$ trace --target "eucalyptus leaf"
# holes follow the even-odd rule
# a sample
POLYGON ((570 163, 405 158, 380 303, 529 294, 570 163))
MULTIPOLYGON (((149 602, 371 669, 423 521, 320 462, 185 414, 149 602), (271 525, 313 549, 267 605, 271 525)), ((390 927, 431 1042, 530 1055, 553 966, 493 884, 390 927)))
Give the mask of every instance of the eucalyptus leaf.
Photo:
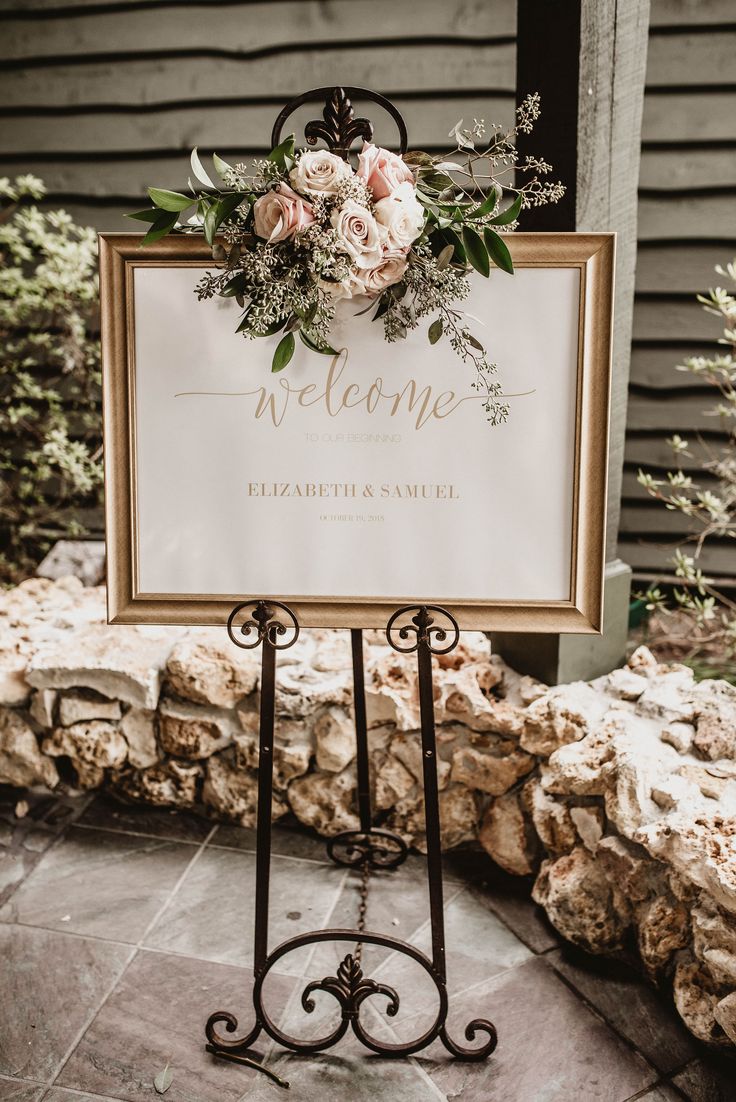
POLYGON ((203 184, 211 189, 216 190, 215 184, 214 184, 204 168, 199 157, 197 147, 194 147, 191 154, 191 164, 192 170, 196 178, 203 184))
POLYGON ((432 157, 424 151, 417 150, 415 151, 409 151, 402 155, 405 163, 411 166, 430 166, 434 163, 432 157))
POLYGON ((337 355, 336 350, 327 344, 320 345, 303 327, 299 331, 300 340, 312 351, 325 355, 337 355))
POLYGON ((464 226, 462 230, 462 241, 469 261, 473 268, 485 277, 489 276, 490 268, 489 255, 483 240, 475 230, 468 226, 464 226))
POLYGON ((295 141, 295 135, 290 135, 269 153, 267 159, 273 162, 283 171, 291 167, 294 161, 295 141))
POLYGON ((513 262, 508 247, 502 239, 500 235, 488 227, 484 227, 484 239, 486 247, 494 263, 502 270, 511 275, 514 271, 513 262))
POLYGON ((484 347, 471 333, 466 333, 466 337, 467 343, 477 350, 481 352, 485 351, 484 347))
POLYGON ((161 209, 170 212, 180 212, 197 202, 194 198, 186 196, 180 193, 157 188, 149 187, 148 194, 154 204, 161 209))
POLYGON ((449 266, 454 254, 454 244, 448 244, 443 247, 436 260, 436 267, 440 270, 442 270, 449 266))
POLYGON ((509 225, 517 220, 522 208, 522 196, 519 194, 508 208, 491 220, 490 224, 500 226, 509 225))
POLYGON ((154 1079, 153 1084, 155 1089, 158 1094, 164 1094, 171 1086, 173 1079, 173 1072, 168 1063, 167 1063, 164 1069, 154 1079))
POLYGON ((441 338, 443 330, 443 323, 442 318, 438 318, 429 326, 428 333, 429 342, 432 345, 436 344, 441 338))
POLYGON ((151 244, 165 236, 172 230, 177 221, 177 216, 176 212, 172 213, 161 212, 161 217, 157 222, 153 223, 141 242, 141 246, 151 244))
POLYGON ((160 208, 153 208, 127 214, 126 213, 125 217, 151 223, 156 222, 160 218, 162 213, 160 208))
POLYGON ((225 183, 227 183, 229 178, 229 174, 233 171, 232 167, 214 152, 213 157, 213 164, 218 174, 225 183))
POLYGON ((283 370, 288 364, 293 356, 295 348, 295 339, 293 333, 288 332, 280 341, 275 350, 273 357, 271 369, 273 373, 283 370))

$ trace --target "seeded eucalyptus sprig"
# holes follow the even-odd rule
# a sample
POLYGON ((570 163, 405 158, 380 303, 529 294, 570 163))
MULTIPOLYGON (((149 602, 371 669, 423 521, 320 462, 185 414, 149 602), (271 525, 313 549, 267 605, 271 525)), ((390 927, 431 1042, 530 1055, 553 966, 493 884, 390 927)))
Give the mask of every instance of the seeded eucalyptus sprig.
POLYGON ((200 301, 214 296, 234 298, 242 311, 236 331, 250 338, 282 334, 272 358, 272 372, 282 371, 293 358, 297 336, 310 351, 334 356, 329 337, 338 298, 367 297, 369 303, 355 312, 382 319, 387 342, 403 339, 429 315, 428 338, 431 345, 446 337, 454 351, 475 369, 474 388, 479 391, 489 422, 505 421, 508 410, 482 343, 471 332, 459 305, 471 292, 467 276, 474 270, 487 279, 494 267, 513 275, 513 260, 502 235, 515 228, 524 207, 558 200, 564 191, 562 185, 541 180, 551 167, 538 159, 519 160, 515 147, 516 134, 530 131, 539 113, 539 96, 531 95, 518 107, 515 125, 509 130, 493 125, 487 138, 484 120, 475 120, 469 129, 458 123, 451 132, 456 146, 442 157, 415 150, 401 157, 368 144, 364 149, 357 174, 333 153, 324 152, 317 170, 327 172, 328 185, 308 175, 309 158, 320 158, 318 151, 297 152, 291 135, 250 170, 243 163, 232 166, 214 154, 214 178, 204 167, 196 149, 192 153, 188 194, 149 187, 152 207, 129 216, 150 224, 141 244, 154 242, 173 232, 203 232, 217 267, 203 276, 196 289, 200 301), (267 209, 277 214, 268 223, 267 209))

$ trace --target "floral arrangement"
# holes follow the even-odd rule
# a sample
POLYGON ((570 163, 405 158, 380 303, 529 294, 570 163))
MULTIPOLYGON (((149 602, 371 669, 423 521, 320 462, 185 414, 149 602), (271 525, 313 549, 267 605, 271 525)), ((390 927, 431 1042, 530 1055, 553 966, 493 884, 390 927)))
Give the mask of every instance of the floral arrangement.
POLYGON ((533 93, 518 108, 514 127, 508 130, 475 119, 470 129, 458 123, 451 133, 456 145, 444 157, 417 151, 400 156, 366 141, 354 166, 330 150, 295 150, 294 136, 287 138, 250 172, 245 164, 231 166, 215 155, 212 162, 223 185, 213 182, 194 149, 189 194, 149 187, 153 207, 129 216, 151 224, 142 244, 153 242, 176 230, 203 231, 221 268, 204 276, 197 287, 198 298, 234 297, 243 312, 237 331, 250 338, 284 333, 273 354, 272 371, 283 370, 294 356, 296 336, 313 352, 334 355, 330 335, 337 301, 354 298, 359 313, 373 311, 373 320, 382 319, 386 341, 395 342, 429 318, 428 339, 432 345, 445 336, 457 354, 475 370, 472 386, 481 393, 487 418, 495 425, 509 415, 495 369, 458 306, 469 294, 468 274, 473 270, 488 278, 492 265, 513 274, 512 259, 502 234, 516 228, 523 207, 557 201, 565 191, 561 183, 542 180, 552 169, 542 160, 519 157, 513 143, 518 132, 529 132, 540 113, 539 96, 533 93), (194 207, 185 224, 180 219, 194 207))

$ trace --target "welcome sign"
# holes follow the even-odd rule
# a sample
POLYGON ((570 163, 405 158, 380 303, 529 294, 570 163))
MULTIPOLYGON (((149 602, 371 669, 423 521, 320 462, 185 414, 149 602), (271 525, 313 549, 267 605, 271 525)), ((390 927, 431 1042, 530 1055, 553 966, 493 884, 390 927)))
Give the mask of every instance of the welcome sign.
POLYGON ((271 597, 288 602, 305 626, 380 627, 399 604, 429 602, 447 606, 463 628, 594 632, 601 628, 613 248, 611 234, 509 234, 516 273, 471 277, 472 295, 463 305, 498 372, 510 410, 507 424, 490 426, 472 364, 463 364, 445 340, 429 345, 424 324, 402 341, 387 345, 380 327, 349 301, 340 305, 333 333, 334 356, 318 356, 300 347, 284 372, 271 374, 272 340, 249 341, 234 333, 238 312, 232 299, 197 303, 193 287, 212 262, 209 247, 197 236, 178 236, 140 250, 138 235, 101 235, 109 615, 114 623, 221 623, 239 600, 271 597))

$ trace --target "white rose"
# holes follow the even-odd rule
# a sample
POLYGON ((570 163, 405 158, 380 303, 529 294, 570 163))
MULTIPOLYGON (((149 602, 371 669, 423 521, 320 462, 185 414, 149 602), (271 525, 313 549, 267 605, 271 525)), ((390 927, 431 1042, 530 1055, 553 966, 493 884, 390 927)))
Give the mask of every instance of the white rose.
POLYGON ((365 278, 369 273, 351 268, 345 278, 338 282, 320 281, 321 288, 336 301, 361 296, 367 293, 365 278))
POLYGON ((354 265, 359 268, 372 268, 379 262, 382 256, 385 231, 369 211, 355 200, 350 199, 332 212, 331 223, 335 230, 339 247, 351 257, 354 265))
POLYGON ((403 182, 388 196, 375 203, 375 218, 386 230, 389 247, 400 249, 407 248, 420 234, 424 225, 424 209, 417 199, 413 183, 403 182))
POLYGON ((317 150, 313 151, 304 151, 289 175, 290 182, 295 189, 303 193, 319 193, 327 195, 335 195, 340 181, 353 174, 350 165, 339 156, 329 151, 317 150))

